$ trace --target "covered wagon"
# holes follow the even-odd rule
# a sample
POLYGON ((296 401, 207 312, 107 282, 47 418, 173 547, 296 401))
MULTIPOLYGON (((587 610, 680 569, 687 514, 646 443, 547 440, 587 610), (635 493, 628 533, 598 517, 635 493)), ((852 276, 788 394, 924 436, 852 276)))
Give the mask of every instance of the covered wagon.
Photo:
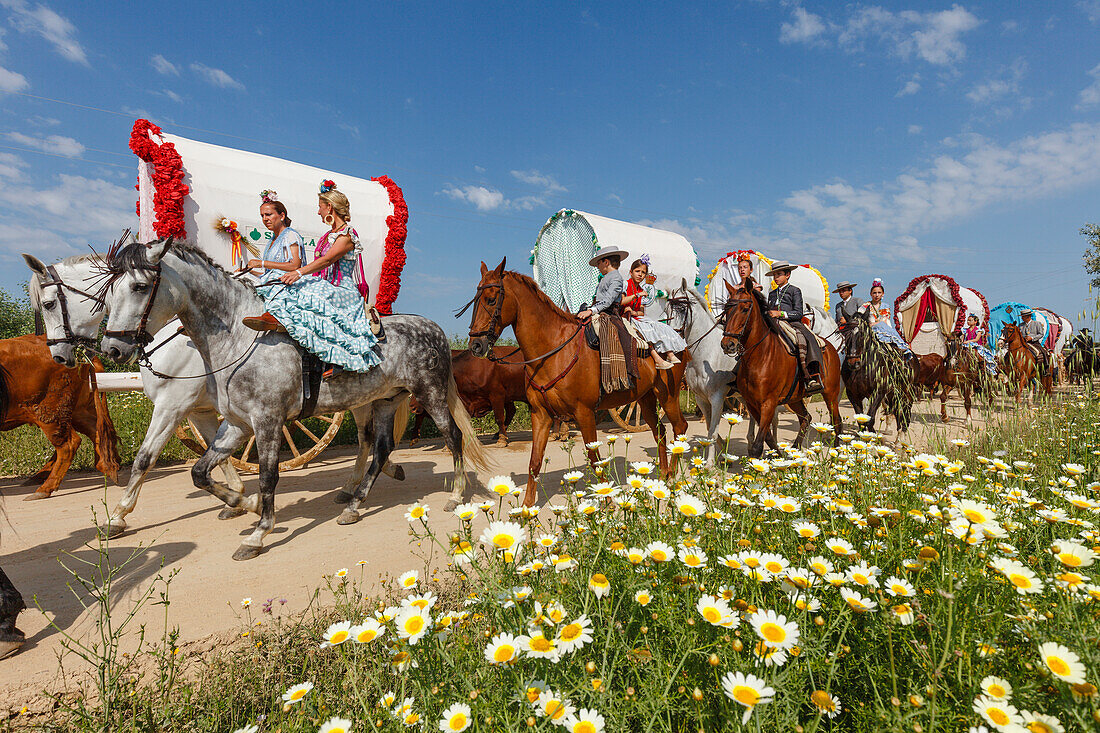
POLYGON ((1033 318, 1042 325, 1044 343, 1049 340, 1050 332, 1050 324, 1047 315, 1040 310, 1035 309, 1030 306, 1014 301, 1006 301, 991 308, 989 324, 989 338, 990 348, 997 349, 1000 336, 1005 325, 1009 323, 1020 324, 1021 320, 1020 313, 1024 310, 1031 309, 1033 313, 1033 318))
MULTIPOLYGON (((765 294, 775 287, 772 279, 766 275, 774 260, 753 250, 736 250, 728 253, 720 259, 710 273, 705 291, 705 298, 715 316, 720 315, 728 295, 725 283, 735 286, 739 285, 741 281, 738 269, 738 260, 748 259, 752 265, 752 276, 763 288, 765 294)), ((810 264, 799 265, 791 272, 789 282, 801 290, 806 308, 813 306, 828 314, 830 298, 830 286, 820 271, 810 264)))
MULTIPOLYGON (((260 219, 261 190, 275 191, 305 243, 304 260, 313 260, 316 244, 327 228, 317 215, 318 184, 331 178, 351 202, 351 219, 363 246, 363 279, 368 288, 367 299, 387 315, 400 290, 408 212, 401 189, 387 176, 365 179, 260 154, 228 148, 164 133, 158 126, 144 119, 135 121, 129 146, 138 158, 138 193, 139 239, 144 242, 171 236, 194 244, 221 266, 234 271, 261 252, 272 236, 260 219)), ((304 465, 333 440, 343 421, 343 412, 288 422, 283 431, 288 457, 279 465, 281 470, 304 465)), ((198 450, 205 450, 205 443, 192 424, 177 431, 183 441, 198 450)), ((233 462, 240 468, 256 471, 252 438, 233 462)), ((174 321, 155 337, 154 347, 178 329, 174 321)), ((141 388, 131 378, 123 388, 141 388)))
POLYGON ((952 277, 938 274, 925 274, 912 279, 905 290, 895 299, 894 308, 895 327, 916 354, 935 353, 946 357, 946 341, 953 333, 963 330, 970 315, 976 315, 980 327, 985 327, 990 319, 990 309, 984 296, 975 289, 960 286, 952 277))

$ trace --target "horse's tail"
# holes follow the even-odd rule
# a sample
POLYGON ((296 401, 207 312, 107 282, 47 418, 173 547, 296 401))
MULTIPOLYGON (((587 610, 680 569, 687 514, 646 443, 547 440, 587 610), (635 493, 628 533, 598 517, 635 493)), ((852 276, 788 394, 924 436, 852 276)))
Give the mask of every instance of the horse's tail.
POLYGON ((393 436, 395 445, 399 445, 405 434, 409 419, 411 394, 406 393, 394 414, 394 427, 393 436))
POLYGON ((479 469, 488 469, 494 462, 485 447, 481 442, 472 424, 470 417, 459 396, 456 383, 452 374, 449 378, 447 397, 447 405, 450 413, 463 438, 463 455, 470 465, 479 469))
POLYGON ((109 410, 106 394, 98 389, 96 381, 96 374, 104 371, 103 365, 96 356, 89 370, 89 376, 96 415, 95 451, 97 460, 97 467, 113 484, 118 484, 118 472, 122 463, 117 449, 118 437, 109 410))

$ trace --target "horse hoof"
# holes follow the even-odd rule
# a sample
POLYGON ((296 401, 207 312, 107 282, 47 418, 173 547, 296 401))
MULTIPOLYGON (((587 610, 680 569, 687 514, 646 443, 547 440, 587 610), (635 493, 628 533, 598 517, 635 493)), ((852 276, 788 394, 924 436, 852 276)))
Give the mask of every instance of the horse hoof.
POLYGON ((357 523, 360 519, 360 516, 358 512, 346 508, 339 516, 337 520, 337 525, 348 525, 357 523))
POLYGON ((220 520, 226 520, 235 518, 243 515, 247 513, 246 510, 240 507, 231 507, 227 506, 222 509, 216 517, 220 520))
POLYGON ((453 499, 449 499, 444 506, 443 511, 447 512, 451 512, 455 510, 458 506, 459 502, 453 499))
POLYGON ((509 444, 509 439, 504 436, 499 436, 495 444, 500 447, 505 447, 509 444))
POLYGON ((97 530, 100 536, 105 539, 113 539, 122 536, 128 527, 124 521, 118 520, 119 521, 103 524, 98 526, 97 530))
POLYGON ((34 501, 39 500, 46 499, 50 497, 50 493, 37 491, 33 494, 29 495, 24 498, 24 501, 34 501))
POLYGON ((249 545, 242 544, 234 553, 232 557, 234 560, 239 561, 250 560, 261 554, 263 548, 249 545))
POLYGON ((403 467, 399 465, 393 467, 392 478, 398 481, 404 481, 406 477, 403 467))
POLYGON ((6 641, 0 640, 0 660, 4 659, 13 655, 23 646, 24 641, 6 641))
POLYGON ((950 422, 950 418, 946 416, 941 416, 941 422, 946 423, 950 422))
POLYGON ((415 438, 410 440, 410 447, 415 447, 419 442, 419 438, 415 438))
POLYGON ((345 504, 349 503, 353 499, 353 495, 343 491, 339 491, 334 498, 334 502, 338 504, 345 504))

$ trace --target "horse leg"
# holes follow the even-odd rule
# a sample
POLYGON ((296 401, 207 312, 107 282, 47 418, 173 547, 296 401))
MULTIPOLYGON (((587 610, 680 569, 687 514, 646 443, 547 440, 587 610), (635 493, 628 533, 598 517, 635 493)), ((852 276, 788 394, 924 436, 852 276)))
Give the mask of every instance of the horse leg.
POLYGON ((52 470, 53 466, 57 459, 56 449, 50 458, 35 472, 27 477, 23 482, 24 485, 40 484, 45 481, 52 470))
MULTIPOLYGON (((583 440, 586 445, 597 442, 597 430, 594 410, 588 408, 584 406, 578 405, 575 410, 574 416, 576 420, 583 440)), ((587 455, 590 467, 595 468, 600 458, 598 449, 586 449, 587 455)))
POLYGON ((553 421, 549 413, 541 405, 531 404, 532 438, 532 445, 529 466, 529 474, 524 501, 525 506, 534 505, 537 494, 537 481, 541 468, 546 446, 553 421))
POLYGON ((871 397, 867 414, 871 418, 866 428, 871 432, 875 432, 876 415, 885 397, 885 389, 881 388, 871 397))
MULTIPOLYGON (((357 428, 358 451, 353 469, 344 485, 335 496, 334 501, 339 504, 345 504, 353 500, 357 489, 360 485, 366 472, 367 462, 373 440, 372 431, 372 405, 369 404, 353 408, 352 412, 357 428)), ((425 413, 421 412, 417 415, 418 420, 422 418, 425 413)))
POLYGON ((427 414, 421 409, 416 412, 415 416, 413 432, 410 442, 410 447, 417 445, 420 439, 420 433, 422 424, 427 414))
POLYGON ((960 386, 960 390, 962 393, 964 403, 965 415, 965 420, 967 425, 972 425, 972 399, 973 385, 968 381, 964 381, 960 386))
POLYGON ((79 434, 53 423, 36 422, 35 425, 40 428, 54 447, 57 456, 46 479, 34 494, 29 495, 23 500, 28 501, 48 498, 59 486, 71 464, 81 439, 79 434))
MULTIPOLYGON (((395 447, 393 432, 394 414, 398 406, 396 400, 385 404, 379 404, 374 411, 372 425, 374 456, 365 479, 362 473, 350 501, 337 520, 337 524, 344 525, 356 523, 360 518, 358 510, 381 473, 395 447)), ((361 438, 360 455, 366 455, 364 436, 368 434, 366 429, 360 429, 361 438)))
POLYGON ((508 399, 505 403, 505 412, 503 425, 498 423, 500 431, 500 436, 497 444, 506 446, 509 442, 507 431, 514 418, 516 411, 515 403, 508 399))
POLYGON ((724 400, 724 389, 716 389, 712 388, 709 394, 704 395, 704 399, 697 400, 697 405, 701 408, 707 428, 707 437, 710 442, 706 449, 705 458, 708 463, 713 463, 716 450, 716 443, 724 400))
MULTIPOLYGON (((269 417, 272 425, 254 426, 259 466, 259 490, 260 518, 252 534, 242 542, 232 557, 239 561, 251 559, 259 555, 263 548, 263 539, 272 531, 274 524, 274 505, 275 491, 279 476, 279 451, 281 440, 281 421, 276 424, 274 419, 269 417)), ((226 444, 233 431, 225 429, 224 422, 215 444, 226 444)), ((239 437, 243 437, 245 431, 238 429, 239 437)), ((200 462, 211 452, 208 451, 200 462)), ((209 478, 209 468, 205 474, 209 478)))
POLYGON ((778 406, 774 397, 770 396, 760 405, 758 420, 759 429, 749 448, 749 456, 755 458, 760 458, 763 453, 763 447, 766 440, 777 449, 776 441, 769 428, 778 406))
MULTIPOLYGON (((193 484, 223 501, 229 507, 242 507, 248 511, 259 513, 261 509, 262 494, 247 497, 212 480, 211 473, 214 467, 227 459, 239 445, 248 433, 247 429, 223 420, 213 440, 206 451, 193 466, 191 472, 193 484)), ((257 455, 262 459, 264 449, 261 445, 261 436, 256 434, 257 455)), ((274 453, 277 462, 278 442, 276 437, 264 435, 263 440, 275 441, 274 453)), ((263 465, 261 461, 261 478, 263 475, 263 465)))
POLYGON ((949 422, 946 405, 949 393, 950 393, 952 386, 945 382, 942 386, 940 394, 941 410, 941 422, 949 422))
POLYGON ((802 399, 791 401, 788 405, 798 418, 799 422, 799 430, 794 445, 798 448, 802 448, 805 436, 808 430, 811 421, 811 417, 802 399))
POLYGON ((11 582, 4 572, 0 568, 0 659, 11 656, 23 645, 26 635, 15 626, 18 615, 25 607, 25 602, 21 595, 11 582))
MULTIPOLYGON (((443 390, 435 390, 430 394, 416 394, 416 399, 437 425, 453 458, 453 481, 451 495, 444 507, 444 511, 450 512, 462 502, 465 493, 466 479, 463 456, 463 435, 449 409, 447 392, 443 390)), ((457 409, 462 408, 462 403, 454 392, 454 403, 457 409)))
POLYGON ((493 396, 491 401, 494 420, 498 426, 497 443, 498 446, 506 446, 508 442, 507 435, 507 424, 511 418, 505 418, 506 414, 505 401, 498 394, 493 396))
MULTIPOLYGON (((219 424, 219 419, 214 411, 202 410, 191 413, 190 419, 207 445, 211 444, 216 437, 219 424)), ((245 494, 244 485, 239 473, 233 465, 231 459, 227 459, 218 466, 224 477, 229 490, 239 493, 243 498, 245 494)), ((231 519, 244 514, 245 510, 240 507, 225 507, 219 513, 217 518, 221 520, 231 519)))

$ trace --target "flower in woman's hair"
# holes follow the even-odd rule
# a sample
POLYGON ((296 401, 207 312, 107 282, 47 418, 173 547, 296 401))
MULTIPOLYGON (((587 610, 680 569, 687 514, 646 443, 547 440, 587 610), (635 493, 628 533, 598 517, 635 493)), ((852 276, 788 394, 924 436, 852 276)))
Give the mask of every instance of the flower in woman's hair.
POLYGON ((325 179, 321 181, 319 188, 319 193, 325 193, 332 190, 336 188, 336 184, 330 179, 325 179))
POLYGON ((276 191, 272 190, 265 190, 260 193, 261 199, 263 203, 268 203, 277 202, 279 199, 276 191))

